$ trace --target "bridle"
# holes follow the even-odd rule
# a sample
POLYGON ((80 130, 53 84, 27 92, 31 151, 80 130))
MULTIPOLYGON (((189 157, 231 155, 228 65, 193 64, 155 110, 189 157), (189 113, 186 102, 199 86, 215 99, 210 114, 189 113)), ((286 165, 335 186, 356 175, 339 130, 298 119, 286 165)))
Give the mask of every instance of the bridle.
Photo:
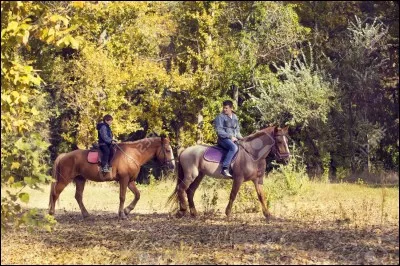
POLYGON ((163 155, 163 160, 160 167, 162 168, 166 168, 168 163, 175 161, 175 158, 167 160, 167 156, 166 149, 164 143, 164 139, 165 138, 161 137, 161 144, 162 148, 157 156, 159 157, 159 156, 162 151, 163 155))
MULTIPOLYGON (((279 160, 285 159, 290 157, 290 152, 282 153, 280 153, 279 148, 277 146, 277 141, 275 141, 275 143, 272 148, 271 152, 275 155, 275 157, 279 160)), ((288 148, 287 145, 287 140, 285 140, 285 136, 287 138, 286 134, 274 134, 274 140, 278 137, 280 136, 284 139, 286 147, 288 148)))

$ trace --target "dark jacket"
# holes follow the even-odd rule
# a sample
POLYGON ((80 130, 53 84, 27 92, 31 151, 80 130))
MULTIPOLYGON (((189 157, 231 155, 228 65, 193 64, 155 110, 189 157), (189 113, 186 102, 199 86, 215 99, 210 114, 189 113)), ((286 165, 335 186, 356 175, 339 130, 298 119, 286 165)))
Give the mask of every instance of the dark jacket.
POLYGON ((217 132, 218 137, 221 138, 231 138, 232 136, 241 139, 242 137, 240 133, 239 121, 238 120, 237 115, 233 113, 231 118, 227 115, 222 112, 215 118, 214 123, 215 128, 217 132))
POLYGON ((98 124, 97 123, 98 137, 98 141, 99 145, 111 144, 113 135, 110 127, 107 123, 102 122, 98 124))

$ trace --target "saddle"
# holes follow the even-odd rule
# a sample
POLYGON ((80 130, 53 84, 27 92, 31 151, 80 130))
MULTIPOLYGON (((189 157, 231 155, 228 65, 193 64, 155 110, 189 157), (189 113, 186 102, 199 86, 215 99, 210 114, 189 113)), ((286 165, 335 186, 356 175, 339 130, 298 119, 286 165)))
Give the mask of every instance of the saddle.
MULTIPOLYGON (((87 158, 88 163, 97 164, 101 164, 102 153, 100 149, 98 144, 96 143, 92 145, 92 146, 89 150, 87 158)), ((114 155, 113 158, 115 155, 115 147, 113 147, 114 151, 114 155)), ((110 161, 113 159, 112 157, 110 161)))
MULTIPOLYGON (((206 161, 218 163, 222 163, 223 160, 228 151, 224 149, 218 145, 213 145, 215 146, 209 146, 204 153, 204 155, 203 156, 206 161)), ((231 165, 232 164, 236 159, 238 153, 237 151, 233 157, 231 165)))

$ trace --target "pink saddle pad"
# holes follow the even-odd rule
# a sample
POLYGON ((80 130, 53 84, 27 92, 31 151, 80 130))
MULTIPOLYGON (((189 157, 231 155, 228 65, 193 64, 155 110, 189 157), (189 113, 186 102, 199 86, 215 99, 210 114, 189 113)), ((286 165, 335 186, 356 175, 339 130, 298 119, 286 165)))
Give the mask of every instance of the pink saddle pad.
POLYGON ((91 163, 97 164, 99 160, 99 155, 97 151, 89 151, 87 158, 88 162, 91 163))
MULTIPOLYGON (((227 152, 227 151, 222 148, 218 146, 209 146, 204 153, 204 159, 211 162, 222 163, 222 161, 227 152)), ((237 156, 237 152, 233 157, 232 162, 233 163, 237 156)))

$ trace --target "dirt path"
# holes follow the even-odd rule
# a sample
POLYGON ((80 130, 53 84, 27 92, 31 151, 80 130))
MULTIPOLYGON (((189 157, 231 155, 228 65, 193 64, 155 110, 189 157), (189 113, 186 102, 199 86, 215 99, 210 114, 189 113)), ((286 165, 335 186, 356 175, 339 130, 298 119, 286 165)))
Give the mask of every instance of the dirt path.
POLYGON ((39 229, 33 233, 22 232, 7 234, 2 240, 2 254, 8 254, 1 263, 10 264, 83 264, 91 263, 96 264, 200 264, 313 264, 395 264, 399 257, 398 242, 398 227, 387 227, 383 230, 378 228, 366 228, 358 230, 347 225, 334 222, 314 223, 285 220, 267 223, 261 218, 249 217, 255 215, 235 215, 230 221, 221 215, 215 215, 209 218, 203 217, 198 219, 188 218, 178 220, 166 214, 138 214, 123 221, 117 220, 114 213, 99 212, 90 219, 83 220, 79 212, 55 215, 58 222, 55 232, 51 233, 39 229))
MULTIPOLYGON (((376 223, 364 224, 338 219, 325 209, 318 208, 314 209, 314 218, 307 214, 304 219, 291 214, 291 209, 285 209, 280 212, 281 220, 267 223, 260 212, 247 213, 237 212, 228 220, 221 210, 209 215, 202 214, 196 219, 189 217, 177 219, 166 212, 151 212, 139 208, 126 220, 118 220, 116 210, 117 204, 112 205, 114 210, 102 211, 93 207, 91 219, 83 220, 72 196, 67 205, 67 191, 63 201, 67 209, 57 207, 55 217, 58 222, 53 232, 37 229, 31 233, 26 230, 7 232, 2 236, 1 247, 1 264, 8 264, 321 264, 399 264, 399 233, 398 221, 388 220, 383 227, 376 223)), ((296 208, 299 213, 303 211, 301 201, 297 198, 296 208)), ((91 196, 87 194, 86 201, 92 202, 91 196)), ((148 205, 145 196, 142 207, 148 205)), ((116 202, 117 192, 112 199, 116 202)), ((222 199, 222 206, 227 203, 222 199)), ((39 208, 44 211, 48 209, 39 208)))

